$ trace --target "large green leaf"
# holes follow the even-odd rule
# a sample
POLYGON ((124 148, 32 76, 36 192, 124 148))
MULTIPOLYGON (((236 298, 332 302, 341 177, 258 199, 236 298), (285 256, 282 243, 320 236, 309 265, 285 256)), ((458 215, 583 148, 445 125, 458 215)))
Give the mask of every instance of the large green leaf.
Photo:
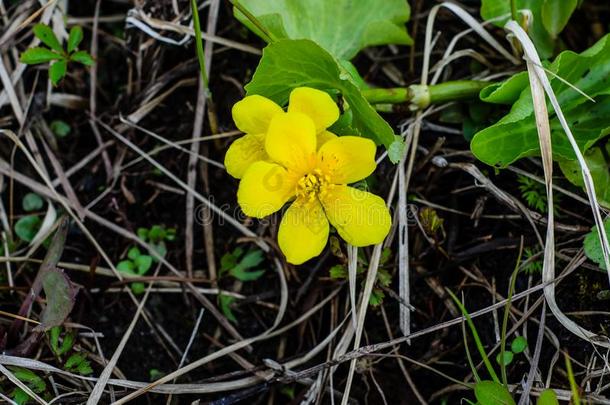
POLYGON ((365 99, 349 73, 344 70, 331 55, 311 40, 280 40, 267 46, 263 51, 263 56, 251 82, 246 87, 248 95, 257 94, 267 97, 280 105, 286 105, 292 89, 303 86, 311 87, 326 91, 333 92, 339 91, 347 102, 354 115, 350 126, 354 131, 353 135, 364 136, 388 147, 395 141, 393 130, 388 124, 365 99))
MULTIPOLYGON (((600 204, 607 208, 610 208, 610 166, 606 158, 610 153, 610 144, 606 144, 605 152, 599 147, 592 148, 585 153, 585 159, 593 180, 598 200, 600 204)), ((577 160, 566 161, 568 160, 563 160, 559 162, 562 171, 568 180, 574 184, 584 188, 584 183, 580 167, 577 160)))
MULTIPOLYGON (((607 35, 591 48, 580 54, 569 51, 561 53, 549 67, 549 70, 594 99, 594 103, 565 82, 554 76, 550 77, 551 84, 569 124, 577 143, 582 151, 589 149, 597 140, 610 133, 610 87, 608 83, 610 75, 610 35, 607 35)), ((475 134, 471 144, 472 151, 478 159, 488 164, 504 167, 520 158, 539 155, 539 144, 530 89, 526 82, 521 81, 525 86, 510 112, 494 125, 475 134)), ((575 160, 575 155, 565 135, 550 103, 548 103, 551 124, 553 152, 555 160, 575 160)), ((514 86, 502 86, 493 88, 495 99, 510 99, 511 94, 504 98, 500 93, 504 90, 514 92, 514 86)))
POLYGON ((493 381, 484 381, 477 382, 474 389, 477 401, 482 405, 516 405, 508 390, 502 385, 493 381))
POLYGON ((578 0, 544 0, 541 11, 542 22, 545 28, 550 34, 552 37, 556 37, 566 26, 570 17, 575 10, 578 4, 578 0))
MULTIPOLYGON (((362 49, 368 46, 388 44, 398 44, 409 45, 413 43, 406 30, 405 25, 410 16, 410 9, 406 0, 253 0, 241 0, 241 4, 260 21, 265 28, 278 39, 311 39, 339 59, 351 59, 362 49)), ((234 15, 255 33, 264 38, 264 36, 243 14, 236 10, 234 15)))
MULTIPOLYGON (((529 34, 533 41, 542 59, 552 57, 554 48, 554 41, 552 36, 545 28, 542 22, 542 14, 543 0, 516 0, 516 5, 517 9, 528 9, 532 11, 533 19, 529 34)), ((481 11, 481 15, 484 20, 490 20, 502 16, 507 17, 494 22, 496 26, 503 27, 508 20, 511 13, 510 4, 510 0, 482 0, 481 11)))

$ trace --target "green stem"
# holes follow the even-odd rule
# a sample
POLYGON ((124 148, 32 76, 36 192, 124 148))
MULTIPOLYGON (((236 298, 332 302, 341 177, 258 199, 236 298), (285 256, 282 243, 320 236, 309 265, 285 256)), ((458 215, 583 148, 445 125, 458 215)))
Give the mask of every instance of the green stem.
POLYGON ((518 21, 518 16, 516 4, 516 0, 510 0, 511 14, 513 20, 518 22, 520 24, 519 19, 518 21))
POLYGON ((479 92, 485 87, 493 83, 484 81, 463 80, 459 81, 451 81, 440 84, 427 86, 417 85, 413 85, 406 88, 385 88, 366 89, 362 92, 365 98, 372 104, 398 104, 410 102, 411 108, 415 110, 425 108, 432 104, 436 104, 461 100, 478 98, 479 92))
POLYGON ((270 31, 251 13, 237 0, 229 0, 229 2, 251 22, 255 25, 258 30, 264 35, 263 40, 268 43, 272 43, 278 40, 277 39, 274 34, 270 31))
POLYGON ((204 50, 203 47, 202 35, 197 4, 196 0, 191 0, 191 4, 195 34, 195 38, 197 55, 200 67, 201 75, 202 82, 208 97, 211 99, 211 93, 209 89, 209 84, 207 75, 206 71, 204 50))

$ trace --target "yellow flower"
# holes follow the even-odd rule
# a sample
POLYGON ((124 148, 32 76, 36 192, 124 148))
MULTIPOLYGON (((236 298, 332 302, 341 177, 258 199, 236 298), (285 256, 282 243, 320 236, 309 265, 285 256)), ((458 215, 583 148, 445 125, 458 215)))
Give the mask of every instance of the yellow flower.
POLYGON ((354 246, 363 246, 380 243, 388 233, 391 225, 391 217, 383 199, 375 195, 346 185, 364 179, 376 169, 375 156, 375 144, 371 140, 354 136, 336 137, 326 142, 318 149, 317 133, 323 125, 327 105, 319 102, 314 110, 303 108, 299 111, 290 110, 286 113, 273 115, 269 122, 265 138, 264 150, 268 159, 252 163, 246 170, 240 182, 237 195, 239 204, 246 215, 262 218, 279 210, 289 201, 295 199, 283 216, 279 229, 278 238, 279 245, 289 263, 300 264, 320 254, 326 245, 329 233, 329 223, 335 227, 341 237, 354 246), (315 116, 319 111, 321 116, 315 116))
MULTIPOLYGON (((265 149, 265 139, 271 120, 277 115, 286 114, 281 107, 267 98, 257 95, 247 97, 235 104, 232 110, 233 119, 238 129, 247 134, 232 143, 225 156, 225 164, 227 172, 232 176, 238 179, 242 178, 247 168, 253 163, 259 161, 268 161, 269 157, 265 149)), ((288 113, 299 112, 305 114, 313 121, 316 128, 317 140, 320 146, 328 140, 337 136, 325 130, 339 118, 338 107, 327 93, 313 88, 303 87, 292 90, 289 99, 288 113)))

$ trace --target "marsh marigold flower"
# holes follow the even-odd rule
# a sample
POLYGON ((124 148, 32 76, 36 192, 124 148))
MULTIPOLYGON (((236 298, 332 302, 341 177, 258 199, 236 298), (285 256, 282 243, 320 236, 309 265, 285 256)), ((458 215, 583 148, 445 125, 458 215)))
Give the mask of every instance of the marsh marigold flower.
POLYGON ((245 214, 260 219, 280 210, 287 202, 292 201, 281 220, 278 236, 279 246, 289 263, 300 264, 320 254, 327 243, 330 225, 334 226, 341 237, 353 246, 363 246, 380 243, 389 231, 391 223, 390 215, 383 198, 347 185, 368 177, 376 169, 374 141, 356 136, 337 137, 325 130, 339 117, 337 106, 327 94, 314 89, 298 88, 291 93, 290 104, 287 112, 280 111, 272 112, 275 107, 262 97, 241 105, 234 110, 237 126, 248 134, 237 143, 259 130, 257 142, 261 144, 257 161, 251 162, 243 170, 237 194, 239 205, 245 214), (246 108, 252 102, 252 111, 239 111, 246 108))
MULTIPOLYGON (((270 159, 265 149, 265 139, 271 120, 277 115, 285 114, 282 108, 271 100, 259 95, 254 95, 246 97, 234 105, 232 111, 233 119, 238 129, 246 134, 232 143, 225 156, 225 166, 227 171, 231 176, 240 179, 251 164, 261 160, 265 161, 270 159)), ((339 118, 339 109, 327 93, 313 88, 301 87, 292 91, 289 98, 288 113, 299 112, 305 114, 313 121, 316 128, 317 141, 319 146, 337 136, 326 130, 339 118)))

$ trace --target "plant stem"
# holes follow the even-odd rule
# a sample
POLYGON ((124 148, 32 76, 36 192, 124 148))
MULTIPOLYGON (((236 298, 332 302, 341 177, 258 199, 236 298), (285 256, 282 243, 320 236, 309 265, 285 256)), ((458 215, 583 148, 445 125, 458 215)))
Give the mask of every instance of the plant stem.
POLYGON ((513 20, 516 21, 520 24, 520 21, 518 20, 518 16, 516 4, 516 0, 510 0, 511 14, 513 20))
POLYGON ((263 40, 268 43, 275 42, 277 39, 274 34, 267 29, 262 23, 239 2, 239 0, 229 0, 229 2, 251 22, 255 25, 258 30, 264 35, 263 40))
POLYGON ((198 9, 196 0, 191 0, 191 4, 193 19, 195 34, 195 38, 197 55, 200 67, 201 75, 202 82, 209 99, 213 98, 209 89, 209 83, 206 71, 204 50, 203 47, 202 36, 200 23, 198 9))
POLYGON ((363 90, 364 97, 372 104, 398 104, 411 102, 411 109, 417 110, 425 108, 433 104, 477 98, 481 89, 493 83, 484 81, 460 80, 462 81, 452 81, 430 86, 413 85, 406 88, 385 88, 367 89, 363 90))

